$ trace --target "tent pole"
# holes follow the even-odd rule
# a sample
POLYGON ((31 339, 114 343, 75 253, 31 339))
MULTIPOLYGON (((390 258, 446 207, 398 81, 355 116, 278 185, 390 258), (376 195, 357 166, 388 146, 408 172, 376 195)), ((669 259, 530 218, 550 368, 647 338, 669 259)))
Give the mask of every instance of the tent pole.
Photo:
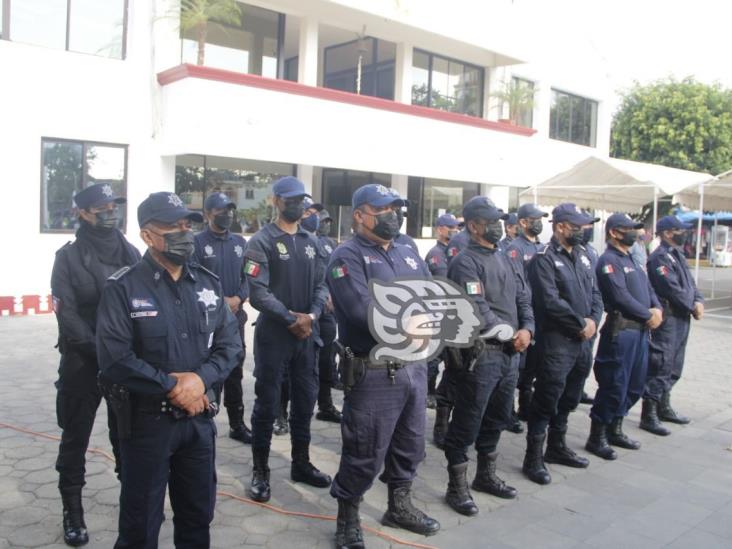
POLYGON ((699 281, 700 259, 703 216, 704 192, 704 183, 699 184, 699 214, 697 232, 696 260, 695 273, 695 282, 698 287, 699 281))
POLYGON ((658 187, 654 185, 654 189, 653 212, 653 229, 655 232, 655 228, 658 220, 658 187))
POLYGON ((533 200, 534 204, 538 206, 538 186, 535 186, 533 189, 533 200))
MULTIPOLYGON (((716 281, 716 265, 717 261, 716 254, 716 250, 715 250, 714 261, 712 265, 712 282, 711 299, 715 299, 716 281)), ((717 211, 714 214, 714 222, 712 234, 712 240, 710 240, 710 250, 717 248, 716 247, 716 241, 717 230, 716 232, 718 222, 717 211)))

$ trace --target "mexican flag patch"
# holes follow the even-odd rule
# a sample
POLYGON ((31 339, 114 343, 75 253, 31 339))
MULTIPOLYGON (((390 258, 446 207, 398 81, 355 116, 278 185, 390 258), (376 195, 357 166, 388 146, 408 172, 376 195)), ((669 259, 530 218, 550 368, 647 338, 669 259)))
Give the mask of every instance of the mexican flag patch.
POLYGON ((468 295, 478 295, 482 293, 481 285, 480 282, 467 282, 466 285, 466 291, 468 295))
POLYGON ((656 271, 659 275, 664 277, 668 276, 669 271, 667 267, 663 265, 662 265, 658 267, 657 266, 656 271))
POLYGON ((253 277, 257 277, 260 271, 260 265, 256 262, 252 260, 247 260, 245 265, 244 270, 246 274, 253 277))
POLYGON ((613 274, 614 272, 613 266, 609 264, 602 267, 602 273, 605 274, 613 274))
POLYGON ((337 279, 345 277, 348 273, 347 268, 344 264, 339 266, 335 266, 331 271, 331 276, 333 279, 337 279))

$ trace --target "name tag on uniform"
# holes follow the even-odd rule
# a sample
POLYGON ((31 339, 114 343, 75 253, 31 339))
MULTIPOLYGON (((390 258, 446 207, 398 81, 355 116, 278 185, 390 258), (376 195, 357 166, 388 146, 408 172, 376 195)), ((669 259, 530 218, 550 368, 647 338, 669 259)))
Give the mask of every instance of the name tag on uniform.
POLYGON ((148 317, 154 317, 158 316, 158 311, 152 310, 154 311, 141 311, 131 312, 130 315, 131 318, 148 317))

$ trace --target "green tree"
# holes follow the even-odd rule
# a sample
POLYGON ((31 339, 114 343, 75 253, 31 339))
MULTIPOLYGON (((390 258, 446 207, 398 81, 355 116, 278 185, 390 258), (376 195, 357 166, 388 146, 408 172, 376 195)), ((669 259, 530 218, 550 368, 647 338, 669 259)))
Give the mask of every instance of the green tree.
POLYGON ((717 84, 707 85, 688 78, 681 81, 669 79, 642 86, 637 83, 622 94, 621 106, 613 119, 611 141, 611 155, 615 157, 659 164, 671 167, 717 174, 732 168, 732 90, 726 89, 717 84))
POLYGON ((181 0, 180 24, 181 30, 184 32, 194 29, 198 43, 197 60, 198 65, 204 65, 206 39, 208 30, 208 21, 213 20, 226 24, 241 25, 242 7, 236 0, 181 0))

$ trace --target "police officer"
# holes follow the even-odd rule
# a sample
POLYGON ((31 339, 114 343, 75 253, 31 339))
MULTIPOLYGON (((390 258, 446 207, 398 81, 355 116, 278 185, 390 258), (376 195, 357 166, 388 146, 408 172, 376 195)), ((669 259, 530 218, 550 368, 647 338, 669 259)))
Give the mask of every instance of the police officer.
POLYGON ((382 185, 368 184, 357 189, 352 198, 355 237, 341 244, 331 256, 327 278, 335 307, 340 342, 346 349, 347 366, 358 364, 364 367, 361 378, 349 389, 344 401, 341 429, 343 444, 339 469, 331 487, 331 495, 338 500, 336 547, 354 549, 364 547, 358 511, 361 499, 383 467, 380 479, 388 484, 388 509, 381 520, 384 525, 403 528, 425 535, 431 535, 439 531, 439 523, 414 507, 411 501, 411 486, 418 465, 425 457, 424 435, 427 368, 425 363, 411 363, 402 366, 391 364, 389 368, 371 363, 367 357, 376 342, 370 333, 368 323, 368 309, 371 298, 369 291, 369 280, 390 281, 397 277, 431 278, 427 266, 411 248, 393 243, 400 227, 394 209, 403 206, 403 200, 382 185))
POLYGON ((177 547, 210 547, 209 526, 214 514, 216 484, 214 419, 219 388, 242 358, 242 348, 238 323, 227 305, 217 276, 190 260, 194 252, 194 238, 190 221, 202 221, 200 214, 187 210, 178 196, 168 192, 155 192, 142 202, 137 211, 141 237, 148 247, 141 261, 131 268, 123 268, 110 277, 103 294, 97 322, 97 348, 102 382, 107 386, 120 414, 126 416, 129 432, 119 431, 122 463, 119 526, 116 548, 157 548, 167 485, 174 514, 174 542, 177 547))
POLYGON ((657 328, 661 324, 662 314, 659 302, 644 271, 636 265, 629 253, 630 248, 637 241, 638 231, 644 224, 635 222, 627 215, 618 213, 610 216, 605 224, 607 249, 599 259, 597 267, 597 276, 607 317, 602 329, 598 351, 594 366, 594 372, 598 387, 590 414, 592 420, 591 431, 586 446, 588 451, 604 459, 612 460, 618 457, 611 445, 633 450, 640 449, 640 443, 629 438, 622 430, 623 419, 631 408, 642 396, 647 372, 649 330, 657 328))
MULTIPOLYGON (((246 242, 244 238, 231 232, 236 205, 224 192, 216 192, 209 195, 204 202, 204 212, 208 227, 195 237, 195 258, 197 262, 218 276, 224 293, 224 300, 239 322, 242 345, 245 349, 244 331, 247 318, 243 305, 248 297, 246 278, 243 271, 244 257, 246 242)), ((232 370, 223 387, 224 401, 229 421, 229 437, 247 444, 251 443, 251 432, 245 423, 242 385, 244 353, 240 363, 232 370)))
POLYGON ((537 376, 528 421, 527 448, 522 471, 531 480, 540 484, 550 484, 551 477, 543 461, 579 468, 587 467, 590 461, 579 456, 565 444, 565 438, 569 413, 577 407, 585 380, 592 365, 592 352, 590 341, 594 335, 602 315, 602 301, 590 261, 582 247, 582 227, 594 221, 573 204, 565 203, 554 208, 552 214, 553 236, 549 244, 536 254, 529 266, 529 277, 537 326, 537 344, 543 359, 541 367, 537 368, 537 376), (548 425, 549 431, 546 454, 541 457, 548 425))
POLYGON ((322 345, 317 333, 318 323, 328 297, 325 281, 325 258, 316 237, 299 226, 305 210, 304 199, 308 197, 303 182, 289 175, 276 181, 273 187, 273 200, 278 216, 275 221, 266 225, 250 239, 246 254, 245 272, 248 278, 251 305, 260 312, 254 332, 255 386, 256 397, 252 417, 253 474, 248 493, 253 500, 267 502, 271 494, 268 461, 274 421, 280 407, 281 384, 286 371, 289 379, 291 406, 289 421, 292 446, 291 480, 317 487, 329 487, 331 478, 313 466, 309 458, 310 424, 318 390, 318 376, 315 345, 322 345))
POLYGON ((479 196, 471 199, 464 206, 463 215, 472 238, 470 244, 451 261, 448 274, 450 279, 463 288, 476 304, 483 318, 485 332, 489 333, 501 325, 509 325, 513 333, 512 340, 506 342, 495 339, 485 339, 472 370, 463 361, 462 368, 452 373, 456 377, 455 406, 445 442, 445 452, 448 462, 449 482, 445 500, 457 512, 468 516, 478 514, 478 508, 471 497, 467 482, 468 457, 467 448, 475 442, 479 465, 471 488, 503 498, 514 498, 518 492, 496 475, 497 448, 501 431, 510 425, 514 393, 518 375, 519 353, 525 351, 531 341, 534 325, 530 294, 527 290, 522 272, 497 247, 502 235, 501 218, 505 221, 509 218, 486 197, 479 196))
MULTIPOLYGON (((543 230, 543 218, 548 217, 548 213, 541 210, 534 204, 528 203, 520 206, 517 213, 518 235, 508 246, 505 253, 513 261, 519 264, 526 280, 528 281, 528 266, 532 258, 542 246, 539 241, 539 236, 543 230)), ((532 397, 536 368, 541 359, 536 350, 536 345, 530 345, 526 352, 522 353, 519 364, 519 377, 517 386, 519 393, 517 418, 524 421, 528 420, 530 402, 532 397)))
POLYGON ((450 261, 463 249, 466 248, 470 241, 470 235, 465 226, 465 221, 463 220, 463 226, 460 228, 460 220, 458 225, 461 230, 451 237, 446 248, 445 254, 449 266, 450 261))
MULTIPOLYGON (((592 243, 594 236, 594 224, 601 220, 599 218, 592 218, 595 220, 590 224, 586 225, 582 228, 583 230, 582 246, 591 262, 593 273, 595 273, 600 255, 599 253, 592 243)), ((583 387, 582 395, 580 401, 581 404, 587 404, 592 405, 594 402, 594 398, 587 393, 583 387)), ((590 343, 590 344, 594 351, 594 344, 597 337, 597 332, 590 343)), ((583 213, 591 217, 590 211, 583 210, 583 213)))
POLYGON ((505 235, 498 244, 498 251, 505 252, 509 246, 516 238, 519 232, 518 218, 516 213, 509 213, 507 218, 504 222, 505 235))
MULTIPOLYGON (((102 398, 97 382, 98 366, 95 339, 97 310, 106 278, 122 267, 139 262, 140 255, 117 228, 120 217, 118 205, 126 202, 125 198, 117 197, 109 184, 95 184, 76 194, 74 200, 79 210, 79 225, 74 242, 65 244, 56 254, 51 280, 53 306, 59 326, 58 348, 61 354, 57 392, 57 422, 62 431, 56 468, 59 473, 59 489, 62 497, 64 541, 69 545, 76 546, 87 544, 89 538, 83 516, 82 489, 85 483, 85 456, 96 413, 102 398)), ((119 456, 114 413, 108 408, 108 421, 112 446, 119 468, 119 456)))
MULTIPOLYGON (((332 301, 329 297, 319 321, 319 335, 324 345, 318 351, 319 388, 317 401, 318 407, 316 419, 327 422, 340 423, 341 419, 341 412, 334 406, 332 398, 332 389, 334 385, 335 357, 334 343, 337 329, 336 319, 333 310, 332 301)), ((307 231, 316 234, 327 262, 338 244, 329 236, 333 219, 321 203, 312 203, 308 208, 306 215, 301 224, 307 231)))
POLYGON ((656 233, 662 242, 650 256, 647 264, 649 279, 664 309, 664 322, 653 332, 650 345, 648 375, 644 392, 640 427, 655 434, 664 436, 670 434, 669 430, 661 424, 658 420, 681 424, 689 423, 690 419, 677 413, 671 406, 670 395, 672 388, 681 377, 690 325, 690 317, 701 321, 704 311, 704 300, 695 283, 683 252, 683 247, 687 239, 689 227, 674 216, 666 216, 657 221, 656 233))
MULTIPOLYGON (((401 231, 407 212, 409 205, 409 201, 401 198, 395 189, 390 189, 390 191, 395 198, 403 201, 403 206, 394 206, 394 210, 397 216, 397 221, 401 231)), ((399 232, 394 239, 394 244, 406 245, 410 247, 415 253, 419 254, 419 250, 414 240, 407 234, 399 232)))

